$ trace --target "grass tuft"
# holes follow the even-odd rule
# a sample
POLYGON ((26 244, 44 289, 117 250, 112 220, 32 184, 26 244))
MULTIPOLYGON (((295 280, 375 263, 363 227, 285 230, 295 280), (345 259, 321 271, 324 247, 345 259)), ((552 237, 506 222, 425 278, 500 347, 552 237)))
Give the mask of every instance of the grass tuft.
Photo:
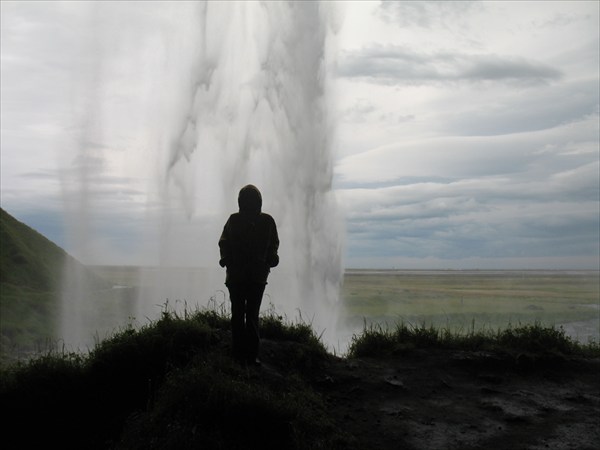
POLYGON ((393 330, 377 325, 365 326, 361 334, 353 336, 348 351, 348 357, 385 356, 400 354, 417 348, 424 349, 446 349, 476 351, 481 350, 515 354, 529 353, 539 355, 600 357, 600 344, 593 342, 582 344, 571 339, 562 328, 546 327, 539 323, 511 326, 495 331, 483 329, 476 331, 474 326, 466 332, 454 331, 447 328, 439 328, 423 324, 415 326, 401 322, 393 330))

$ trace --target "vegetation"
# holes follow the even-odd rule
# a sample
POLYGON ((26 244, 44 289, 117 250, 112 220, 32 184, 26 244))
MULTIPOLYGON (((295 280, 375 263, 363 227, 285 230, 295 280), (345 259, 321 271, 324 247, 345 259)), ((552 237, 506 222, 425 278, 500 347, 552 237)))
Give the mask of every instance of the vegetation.
POLYGON ((30 352, 47 348, 49 343, 56 339, 55 333, 58 323, 58 315, 60 310, 59 297, 65 265, 69 264, 70 270, 78 270, 88 285, 93 289, 99 289, 109 287, 108 283, 84 267, 62 249, 30 227, 14 218, 0 207, 0 359, 4 360, 18 352, 30 352))
POLYGON ((121 448, 125 449, 246 448, 342 448, 343 440, 331 423, 322 400, 311 388, 302 374, 331 358, 306 324, 284 325, 275 315, 264 318, 264 337, 274 339, 285 348, 286 358, 281 358, 276 372, 260 371, 239 366, 229 357, 229 320, 216 311, 202 311, 180 317, 165 311, 160 320, 141 329, 126 328, 100 344, 86 356, 53 352, 28 362, 2 369, 0 401, 9 414, 3 423, 2 442, 10 448, 51 448, 56 445, 62 448, 121 448))
MULTIPOLYGON (((350 271, 345 275, 342 295, 344 302, 344 318, 350 328, 359 329, 366 317, 369 324, 424 323, 439 329, 447 329, 453 332, 461 332, 474 324, 480 330, 494 330, 505 327, 509 324, 540 324, 546 327, 559 326, 566 323, 596 320, 595 332, 590 333, 596 340, 599 332, 597 323, 600 294, 600 278, 597 271, 569 273, 557 271, 496 271, 436 271, 431 273, 420 271, 350 271)), ((584 342, 588 336, 580 336, 584 342)))
MULTIPOLYGON (((271 365, 257 369, 240 366, 229 357, 229 319, 222 311, 211 310, 186 313, 181 317, 165 310, 160 319, 138 330, 128 327, 100 343, 87 355, 53 352, 29 361, 2 368, 0 382, 0 402, 9 413, 3 421, 2 443, 11 448, 39 448, 138 449, 236 448, 296 449, 347 448, 348 444, 339 425, 334 422, 316 385, 320 370, 336 358, 329 354, 308 325, 301 323, 287 324, 274 314, 263 316, 263 351, 275 354, 271 365)), ((407 326, 402 324, 392 331, 370 326, 354 338, 347 358, 393 356, 421 349, 477 350, 530 355, 532 364, 550 352, 563 358, 573 356, 600 357, 600 350, 597 344, 583 345, 572 341, 559 330, 527 325, 493 333, 469 332, 463 335, 433 328, 407 326)))
POLYGON ((68 256, 64 251, 40 234, 26 225, 18 221, 4 210, 0 208, 0 239, 1 243, 0 250, 0 283, 16 286, 25 286, 32 290, 40 292, 54 291, 58 290, 63 263, 68 256))
POLYGON ((67 256, 65 252, 41 235, 17 220, 0 208, 0 290, 1 294, 0 313, 2 327, 0 344, 2 351, 11 346, 32 346, 52 337, 56 319, 57 302, 55 292, 59 289, 60 272, 67 256))
POLYGON ((598 342, 580 343, 567 336, 562 328, 545 327, 538 323, 507 327, 496 331, 481 329, 477 330, 474 323, 469 331, 463 332, 421 324, 416 326, 404 323, 400 323, 392 330, 379 326, 366 326, 362 334, 353 337, 348 353, 350 357, 381 356, 399 355, 415 349, 446 349, 470 351, 489 351, 522 359, 555 360, 571 356, 600 357, 600 346, 598 342))

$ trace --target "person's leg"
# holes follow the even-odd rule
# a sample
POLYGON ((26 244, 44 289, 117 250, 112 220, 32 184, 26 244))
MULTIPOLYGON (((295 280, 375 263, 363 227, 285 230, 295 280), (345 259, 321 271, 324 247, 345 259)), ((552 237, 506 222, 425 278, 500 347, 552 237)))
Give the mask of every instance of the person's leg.
POLYGON ((247 294, 246 317, 246 357, 247 361, 253 363, 257 360, 260 340, 259 327, 259 313, 263 295, 265 288, 265 284, 252 284, 248 286, 247 294))
POLYGON ((246 336, 245 327, 245 318, 246 302, 244 289, 238 285, 229 285, 228 287, 230 296, 231 306, 231 321, 232 343, 232 355, 235 359, 240 361, 245 359, 245 342, 246 336))

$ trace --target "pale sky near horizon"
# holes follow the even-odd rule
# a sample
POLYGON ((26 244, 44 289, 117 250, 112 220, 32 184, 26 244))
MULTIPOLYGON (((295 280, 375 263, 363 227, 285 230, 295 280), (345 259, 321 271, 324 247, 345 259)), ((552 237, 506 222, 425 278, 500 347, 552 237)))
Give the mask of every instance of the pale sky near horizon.
MULTIPOLYGON (((333 187, 346 224, 345 267, 424 269, 599 269, 600 251, 599 1, 448 2, 340 2, 337 65, 333 89, 333 113, 337 119, 333 187)), ((73 63, 80 51, 73 37, 86 37, 89 32, 88 10, 66 2, 1 2, 1 207, 70 251, 64 225, 65 198, 61 190, 61 145, 71 130, 67 117, 74 112, 68 100, 82 87, 73 85, 73 63)), ((139 264, 123 241, 136 235, 133 226, 145 216, 134 216, 138 204, 146 201, 120 171, 113 173, 114 186, 103 186, 129 206, 115 206, 109 223, 96 223, 100 249, 89 263, 139 264)), ((132 36, 147 31, 161 7, 155 2, 139 22, 122 24, 132 36)), ((109 45, 98 51, 111 52, 109 45)))

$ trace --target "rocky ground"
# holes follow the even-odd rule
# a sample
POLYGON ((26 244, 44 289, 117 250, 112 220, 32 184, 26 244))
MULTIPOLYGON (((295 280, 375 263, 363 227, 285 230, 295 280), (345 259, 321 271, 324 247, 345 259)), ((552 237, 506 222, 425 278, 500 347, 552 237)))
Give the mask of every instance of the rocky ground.
MULTIPOLYGON (((356 449, 578 449, 600 449, 600 360, 574 359, 533 363, 526 358, 502 357, 489 353, 440 350, 414 350, 404 355, 391 358, 371 358, 355 359, 333 358, 311 375, 313 386, 322 394, 338 427, 348 434, 356 449)), ((266 342, 263 348, 263 365, 260 370, 266 376, 277 371, 277 350, 266 342)))

